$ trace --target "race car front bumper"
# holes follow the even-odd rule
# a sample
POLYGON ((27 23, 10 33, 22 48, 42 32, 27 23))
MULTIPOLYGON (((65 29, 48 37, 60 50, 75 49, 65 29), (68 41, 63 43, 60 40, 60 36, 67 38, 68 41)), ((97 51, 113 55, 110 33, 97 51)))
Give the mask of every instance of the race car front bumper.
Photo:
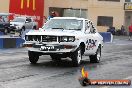
POLYGON ((65 45, 67 44, 63 45, 53 44, 52 45, 46 44, 24 44, 24 47, 28 48, 29 51, 38 52, 39 52, 47 54, 54 53, 64 53, 73 52, 77 49, 77 45, 65 45))

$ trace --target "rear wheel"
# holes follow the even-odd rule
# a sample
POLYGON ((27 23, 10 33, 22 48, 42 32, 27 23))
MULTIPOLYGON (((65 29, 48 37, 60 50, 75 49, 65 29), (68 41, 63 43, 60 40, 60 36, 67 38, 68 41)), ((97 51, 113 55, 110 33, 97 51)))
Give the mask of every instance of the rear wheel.
POLYGON ((95 55, 91 55, 89 56, 90 58, 90 62, 93 63, 99 63, 100 62, 101 54, 101 47, 98 47, 98 48, 95 55))
POLYGON ((71 57, 73 64, 73 66, 79 66, 81 62, 82 58, 81 47, 79 47, 76 51, 72 53, 71 57))
POLYGON ((31 63, 32 64, 36 64, 39 58, 39 55, 37 53, 30 51, 28 51, 29 60, 31 63))

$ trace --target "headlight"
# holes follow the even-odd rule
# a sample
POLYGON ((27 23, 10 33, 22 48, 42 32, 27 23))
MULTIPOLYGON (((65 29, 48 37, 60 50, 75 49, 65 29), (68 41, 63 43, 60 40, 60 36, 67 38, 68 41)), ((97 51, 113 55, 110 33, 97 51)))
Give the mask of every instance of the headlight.
POLYGON ((40 43, 41 39, 41 36, 37 35, 25 35, 25 40, 28 41, 39 41, 40 43))
POLYGON ((75 41, 75 37, 73 36, 62 36, 60 40, 60 42, 74 42, 75 41))
POLYGON ((25 40, 28 41, 33 41, 33 36, 31 35, 25 35, 25 40))
POLYGON ((74 42, 75 41, 75 37, 69 37, 68 41, 70 42, 74 42))
POLYGON ((66 37, 62 37, 61 41, 63 42, 67 42, 68 40, 68 38, 66 37))

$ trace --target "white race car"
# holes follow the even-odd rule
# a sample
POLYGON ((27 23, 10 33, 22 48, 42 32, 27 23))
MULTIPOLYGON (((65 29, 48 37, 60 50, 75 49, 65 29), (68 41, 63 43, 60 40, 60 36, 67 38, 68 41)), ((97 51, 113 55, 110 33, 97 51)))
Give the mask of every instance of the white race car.
POLYGON ((17 17, 10 22, 11 26, 10 24, 12 30, 20 31, 18 30, 23 31, 26 29, 36 29, 38 25, 38 23, 34 21, 34 19, 30 17, 20 16, 22 17, 17 17))
POLYGON ((39 58, 39 56, 44 55, 50 55, 53 61, 60 61, 62 57, 63 58, 70 57, 72 60, 74 66, 79 66, 79 65, 82 59, 83 61, 82 55, 88 55, 90 58, 90 62, 94 63, 98 63, 100 61, 101 55, 101 51, 103 44, 103 38, 98 32, 91 21, 87 19, 82 18, 70 17, 54 17, 45 23, 43 27, 38 30, 32 30, 27 33, 25 37, 25 40, 24 47, 28 47, 28 50, 29 60, 32 64, 36 64, 39 58))

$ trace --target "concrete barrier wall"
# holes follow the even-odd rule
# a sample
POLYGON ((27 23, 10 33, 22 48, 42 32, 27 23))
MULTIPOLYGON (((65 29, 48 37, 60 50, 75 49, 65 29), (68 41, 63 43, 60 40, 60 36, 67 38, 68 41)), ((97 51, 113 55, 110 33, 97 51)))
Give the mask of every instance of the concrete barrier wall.
POLYGON ((112 42, 113 40, 113 35, 109 32, 100 32, 100 34, 103 38, 103 41, 106 42, 112 42))
POLYGON ((5 38, 1 37, 0 40, 0 49, 14 48, 18 48, 22 46, 22 43, 24 43, 24 39, 22 39, 18 37, 11 38, 13 37, 9 38, 11 37, 7 37, 5 38))
POLYGON ((25 42, 24 38, 26 33, 30 31, 31 30, 33 29, 27 29, 22 33, 21 37, 18 37, 18 34, 17 37, 14 35, 4 35, 3 32, 0 32, 0 49, 14 48, 18 48, 23 46, 21 45, 25 42), (16 37, 13 37, 14 36, 16 37))
POLYGON ((2 32, 0 32, 0 36, 4 35, 4 33, 2 32))
POLYGON ((3 40, 4 39, 0 38, 0 49, 4 48, 3 47, 3 40))

